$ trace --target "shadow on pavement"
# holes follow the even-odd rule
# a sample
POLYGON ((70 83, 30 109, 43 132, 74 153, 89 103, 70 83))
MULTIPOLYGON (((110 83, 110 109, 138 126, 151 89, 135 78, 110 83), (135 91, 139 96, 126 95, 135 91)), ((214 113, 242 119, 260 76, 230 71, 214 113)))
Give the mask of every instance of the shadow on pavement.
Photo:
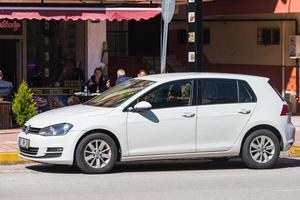
MULTIPOLYGON (((175 160, 153 161, 131 162, 117 164, 111 172, 112 173, 140 172, 146 172, 169 171, 180 171, 203 170, 219 170, 242 169, 247 169, 243 163, 239 158, 235 158, 228 161, 212 161, 208 159, 204 160, 175 160)), ((82 172, 75 166, 52 165, 46 164, 37 164, 33 165, 30 165, 25 168, 38 172, 49 173, 77 174, 82 172)), ((280 158, 274 169, 300 167, 300 160, 289 158, 280 158)))

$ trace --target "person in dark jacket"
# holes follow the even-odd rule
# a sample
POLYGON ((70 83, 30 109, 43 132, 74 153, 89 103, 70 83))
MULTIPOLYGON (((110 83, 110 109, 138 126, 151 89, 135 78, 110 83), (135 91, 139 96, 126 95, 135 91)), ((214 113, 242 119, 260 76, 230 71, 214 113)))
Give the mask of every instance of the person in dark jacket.
POLYGON ((117 85, 126 81, 130 79, 128 76, 127 77, 124 69, 118 69, 117 74, 117 79, 115 83, 115 85, 117 85))
POLYGON ((110 80, 109 80, 103 75, 102 70, 101 68, 96 68, 94 71, 94 75, 89 79, 85 85, 88 86, 89 92, 92 93, 101 93, 110 88, 110 80))
POLYGON ((11 101, 12 97, 13 89, 13 84, 11 82, 3 80, 3 74, 1 70, 0 71, 0 98, 1 96, 4 100, 11 101))

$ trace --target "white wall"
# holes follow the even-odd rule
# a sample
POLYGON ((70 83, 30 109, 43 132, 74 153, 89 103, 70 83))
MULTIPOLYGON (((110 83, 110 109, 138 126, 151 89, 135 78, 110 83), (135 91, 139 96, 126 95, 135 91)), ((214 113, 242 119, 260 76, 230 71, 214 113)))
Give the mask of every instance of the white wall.
POLYGON ((282 65, 284 60, 285 65, 294 65, 293 61, 288 58, 288 36, 294 34, 294 23, 289 21, 284 22, 280 21, 226 21, 220 22, 205 22, 204 27, 210 28, 210 44, 204 46, 204 52, 207 57, 212 63, 229 64, 271 65, 282 65), (280 45, 257 45, 257 28, 280 28, 280 45), (282 55, 283 49, 285 52, 285 59, 282 55), (282 30, 285 29, 285 34, 282 30))
POLYGON ((88 64, 87 71, 87 78, 90 78, 93 74, 95 68, 99 67, 99 66, 101 59, 102 50, 103 42, 106 41, 106 21, 97 22, 97 23, 89 21, 87 23, 87 66, 88 64))

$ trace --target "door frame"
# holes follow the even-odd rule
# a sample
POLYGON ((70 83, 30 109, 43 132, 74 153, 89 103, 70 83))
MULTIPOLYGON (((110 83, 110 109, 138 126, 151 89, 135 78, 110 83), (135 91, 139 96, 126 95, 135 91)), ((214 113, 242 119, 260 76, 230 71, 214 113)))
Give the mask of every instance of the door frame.
POLYGON ((21 35, 0 35, 0 40, 16 40, 16 60, 17 58, 16 65, 16 84, 18 85, 14 85, 14 88, 17 89, 20 84, 23 80, 26 80, 26 21, 24 20, 22 20, 23 31, 21 35))

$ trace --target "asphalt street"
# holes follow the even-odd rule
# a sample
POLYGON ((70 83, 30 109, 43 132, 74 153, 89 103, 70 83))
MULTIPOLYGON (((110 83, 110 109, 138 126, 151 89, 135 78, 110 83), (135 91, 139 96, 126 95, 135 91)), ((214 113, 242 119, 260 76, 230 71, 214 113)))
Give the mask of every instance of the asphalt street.
POLYGON ((106 199, 112 200, 117 199, 139 200, 158 199, 168 199, 172 200, 183 199, 227 200, 268 199, 276 200, 289 199, 299 199, 300 189, 300 160, 283 158, 278 163, 275 169, 267 170, 252 170, 245 168, 240 159, 234 159, 228 162, 213 162, 209 160, 195 160, 152 162, 127 163, 116 166, 112 173, 99 175, 88 175, 80 173, 75 167, 39 164, 34 164, 7 166, 0 166, 0 200, 32 200, 55 199, 72 200, 83 199, 87 200, 92 199, 97 199, 101 200, 106 199))

